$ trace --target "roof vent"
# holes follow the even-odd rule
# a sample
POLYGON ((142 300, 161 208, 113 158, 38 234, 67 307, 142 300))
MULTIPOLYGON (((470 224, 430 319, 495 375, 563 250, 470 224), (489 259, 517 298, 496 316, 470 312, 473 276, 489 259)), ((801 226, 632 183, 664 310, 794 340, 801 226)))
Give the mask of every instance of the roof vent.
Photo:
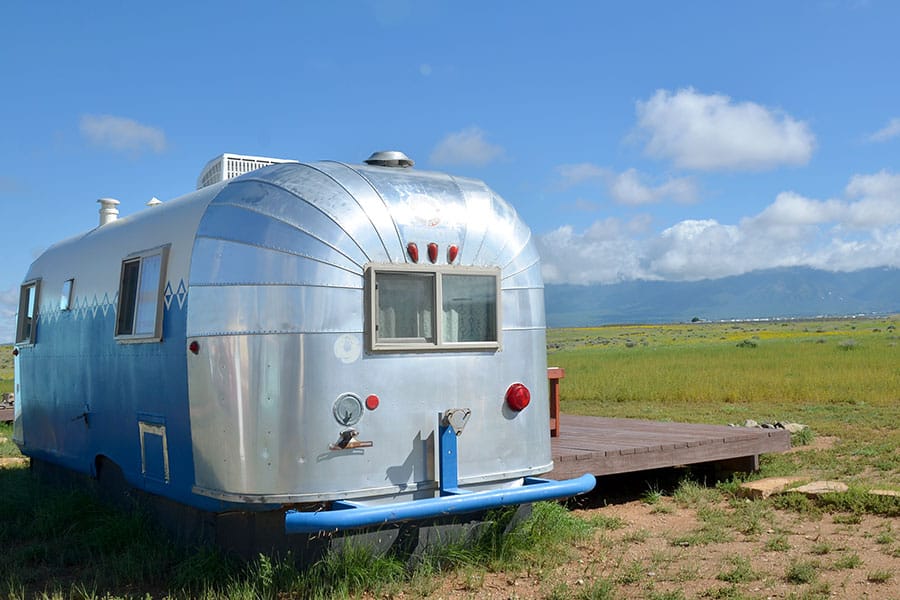
POLYGON ((154 207, 162 204, 163 203, 159 199, 154 196, 146 203, 146 206, 150 207, 154 207))
POLYGON ((408 168, 414 166, 414 161, 407 156, 403 152, 397 151, 380 151, 374 153, 364 162, 369 165, 387 167, 393 167, 408 168))
POLYGON ((119 212, 116 207, 121 203, 118 200, 110 198, 101 198, 96 201, 102 205, 99 211, 100 218, 99 221, 99 225, 102 226, 106 224, 117 220, 119 212))

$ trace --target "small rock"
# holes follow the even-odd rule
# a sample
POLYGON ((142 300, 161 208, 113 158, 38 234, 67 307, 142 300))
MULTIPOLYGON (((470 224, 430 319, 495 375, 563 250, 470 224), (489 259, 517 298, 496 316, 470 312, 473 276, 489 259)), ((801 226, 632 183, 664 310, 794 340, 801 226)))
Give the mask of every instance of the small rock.
POLYGON ((9 441, 8 438, 1 436, 0 437, 0 444, 6 443, 9 441))
POLYGON ((798 433, 803 430, 807 428, 807 426, 803 424, 790 422, 779 422, 775 424, 778 427, 786 430, 793 434, 794 433, 798 433))
POLYGON ((829 493, 836 493, 845 492, 849 489, 847 485, 841 482, 833 481, 817 481, 787 491, 792 492, 802 493, 810 497, 814 497, 829 493))
POLYGON ((766 498, 774 494, 782 492, 789 486, 805 479, 798 477, 771 477, 741 484, 737 491, 738 495, 745 498, 760 499, 766 498))
POLYGON ((869 494, 883 496, 900 497, 900 491, 894 490, 888 490, 874 489, 868 491, 869 494))
POLYGON ((752 428, 756 428, 759 427, 759 423, 752 419, 747 419, 746 421, 745 419, 744 427, 752 428))

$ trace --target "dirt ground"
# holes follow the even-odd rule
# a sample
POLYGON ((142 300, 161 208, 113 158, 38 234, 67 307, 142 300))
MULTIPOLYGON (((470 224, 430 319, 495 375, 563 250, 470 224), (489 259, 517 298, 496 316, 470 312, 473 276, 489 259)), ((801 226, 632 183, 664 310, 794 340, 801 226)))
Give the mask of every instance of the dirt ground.
POLYGON ((462 572, 443 582, 429 597, 447 599, 471 598, 522 599, 607 598, 664 600, 687 599, 784 599, 811 600, 830 598, 900 600, 900 519, 866 515, 806 513, 776 508, 762 501, 716 499, 693 506, 678 503, 669 495, 658 495, 651 504, 645 496, 601 499, 597 506, 576 508, 572 514, 597 523, 619 523, 620 528, 598 527, 590 540, 576 544, 563 564, 514 574, 462 572), (599 593, 605 584, 609 595, 599 593))

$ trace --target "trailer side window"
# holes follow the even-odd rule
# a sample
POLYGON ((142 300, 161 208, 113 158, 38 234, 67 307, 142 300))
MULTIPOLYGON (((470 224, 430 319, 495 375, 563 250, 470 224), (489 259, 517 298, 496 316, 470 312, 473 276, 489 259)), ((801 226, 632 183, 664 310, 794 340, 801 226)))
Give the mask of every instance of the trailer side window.
POLYGON ((140 255, 125 259, 122 263, 116 324, 116 335, 119 340, 158 341, 162 337, 162 298, 167 253, 167 247, 150 251, 140 255))
POLYGON ((35 339, 38 304, 39 281, 32 281, 21 286, 16 339, 16 344, 33 344, 35 339))
POLYGON ((371 267, 368 276, 370 312, 368 322, 368 335, 371 350, 378 351, 493 349, 499 348, 498 310, 499 272, 492 270, 459 268, 446 269, 436 268, 430 271, 412 270, 401 267, 371 267))
POLYGON ((71 310, 72 299, 74 284, 74 279, 67 279, 63 284, 60 297, 60 302, 59 307, 60 311, 66 311, 71 310))

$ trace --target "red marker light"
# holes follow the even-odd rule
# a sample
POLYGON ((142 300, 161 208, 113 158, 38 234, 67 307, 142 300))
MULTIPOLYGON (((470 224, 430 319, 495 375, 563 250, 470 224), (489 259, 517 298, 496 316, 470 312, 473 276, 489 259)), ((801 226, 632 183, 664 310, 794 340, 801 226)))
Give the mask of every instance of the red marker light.
POLYGON ((199 354, 199 350, 200 348, 199 343, 195 340, 190 343, 189 348, 189 349, 192 353, 196 355, 199 354))
POLYGON ((448 263, 451 264, 455 261, 458 255, 459 249, 457 245, 450 245, 448 249, 448 263))
POLYGON ((407 252, 410 258, 413 262, 417 263, 419 259, 418 249, 416 244, 414 242, 410 242, 407 246, 407 252))
POLYGON ((435 263, 437 259, 438 253, 438 244, 432 242, 427 245, 428 256, 431 263, 435 263))
POLYGON ((527 407, 530 402, 530 392, 524 384, 520 383, 513 383, 508 389, 506 393, 505 399, 509 407, 513 410, 518 412, 527 407))
POLYGON ((365 405, 368 410, 375 410, 379 405, 380 401, 377 395, 372 394, 367 397, 365 401, 365 405))
POLYGON ((14 348, 12 352, 13 356, 15 357, 19 355, 19 351, 18 348, 14 348))

